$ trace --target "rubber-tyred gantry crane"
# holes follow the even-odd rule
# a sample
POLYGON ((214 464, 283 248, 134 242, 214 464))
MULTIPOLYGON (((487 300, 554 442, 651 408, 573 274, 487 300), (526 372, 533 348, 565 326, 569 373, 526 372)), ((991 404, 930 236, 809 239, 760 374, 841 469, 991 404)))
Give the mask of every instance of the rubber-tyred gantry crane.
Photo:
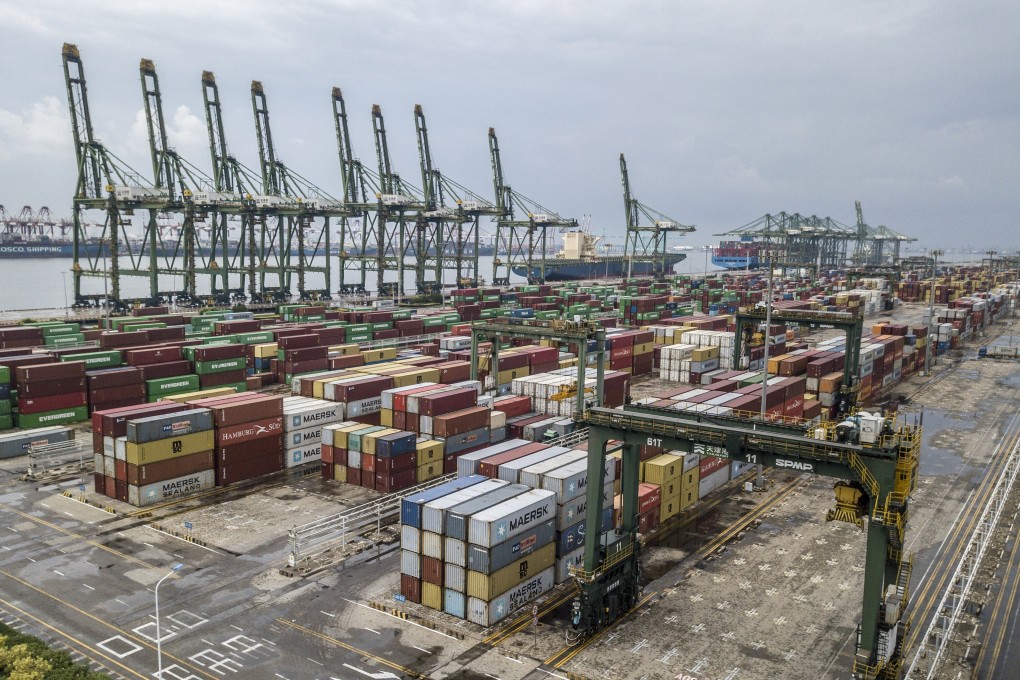
POLYGON ((640 573, 638 529, 638 489, 641 446, 653 446, 705 455, 808 472, 836 479, 837 508, 828 517, 860 524, 867 518, 863 610, 853 670, 856 679, 898 678, 902 664, 901 644, 909 623, 902 618, 908 601, 911 560, 903 554, 910 493, 916 488, 921 436, 920 426, 894 426, 891 420, 871 417, 854 432, 852 424, 812 428, 727 417, 710 417, 681 411, 629 406, 621 410, 593 407, 579 416, 589 429, 586 523, 589 528, 582 567, 572 571, 579 589, 572 616, 573 627, 584 636, 593 635, 630 610, 640 597, 640 573), (622 442, 622 537, 607 548, 592 527, 599 527, 607 445, 612 440, 622 442))
POLYGON ((653 265, 652 273, 655 278, 660 279, 672 272, 672 266, 682 261, 687 256, 667 254, 667 236, 671 233, 687 233, 695 231, 695 226, 685 225, 642 203, 633 197, 625 157, 621 152, 619 159, 626 214, 626 235, 625 256, 628 262, 627 276, 630 277, 632 264, 636 261, 651 261, 653 265), (649 220, 651 224, 642 224, 642 218, 649 220))

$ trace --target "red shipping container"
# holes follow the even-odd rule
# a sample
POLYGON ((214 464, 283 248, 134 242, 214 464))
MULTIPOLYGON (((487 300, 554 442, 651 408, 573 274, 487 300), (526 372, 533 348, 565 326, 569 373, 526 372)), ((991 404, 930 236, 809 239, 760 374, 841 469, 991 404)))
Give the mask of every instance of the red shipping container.
POLYGON ((699 465, 699 476, 703 478, 729 465, 729 459, 710 456, 702 456, 699 465))
POLYGON ((325 463, 334 464, 334 450, 335 452, 334 446, 323 443, 321 446, 321 460, 325 465, 325 463))
MULTIPOLYGON (((118 499, 118 487, 117 480, 112 477, 104 477, 104 483, 105 495, 111 498, 118 499)), ((126 496, 126 481, 123 481, 125 493, 126 496)))
POLYGON ((12 376, 19 385, 28 382, 53 381, 85 377, 85 363, 81 361, 71 361, 73 362, 49 363, 43 363, 35 365, 19 366, 12 371, 12 376))
POLYGON ((232 426, 216 428, 216 440, 218 445, 237 444, 257 439, 266 436, 282 434, 283 430, 283 417, 271 417, 255 421, 232 426))
POLYGON ((432 435, 439 437, 450 437, 488 426, 491 411, 486 407, 476 407, 434 417, 433 422, 432 435))
POLYGON ((374 473, 376 470, 376 458, 375 454, 361 453, 361 469, 367 472, 374 473))
POLYGON ((346 470, 346 483, 349 484, 359 486, 361 485, 361 469, 349 467, 346 470))
POLYGON ((360 470, 361 474, 361 487, 374 490, 375 488, 375 474, 366 470, 360 470))
POLYGON ((204 399, 194 401, 192 406, 208 408, 212 411, 214 422, 217 426, 227 426, 250 422, 271 417, 283 416, 283 404, 282 397, 278 396, 250 394, 228 395, 224 398, 204 399))
POLYGON ((479 461, 478 470, 478 474, 491 478, 496 478, 498 475, 498 469, 500 465, 548 448, 547 444, 535 442, 522 445, 508 451, 505 451, 479 461))
POLYGON ((654 484, 640 483, 638 493, 638 513, 641 515, 658 509, 661 501, 661 486, 654 484))
POLYGON ((391 457, 382 457, 374 456, 375 471, 380 474, 391 475, 417 466, 417 454, 414 450, 407 453, 391 457))
POLYGON ((251 459, 228 465, 216 467, 216 486, 223 486, 239 482, 251 478, 273 473, 284 469, 284 454, 272 454, 270 455, 251 459))
POLYGON ((127 423, 129 419, 174 413, 190 409, 189 405, 172 402, 159 402, 150 404, 140 404, 121 408, 95 411, 92 415, 92 422, 93 432, 102 436, 116 437, 125 436, 127 432, 127 423))
POLYGON ((406 574, 401 574, 400 579, 400 591, 401 595, 411 602, 417 604, 421 604, 421 580, 406 574))
POLYGON ((477 406, 477 393, 474 388, 466 387, 443 392, 433 395, 424 395, 418 398, 418 415, 434 417, 477 406))
POLYGON ((118 480, 129 480, 128 473, 128 463, 124 460, 115 459, 114 464, 114 478, 118 480))
POLYGON ((294 335, 282 337, 277 340, 279 348, 285 350, 293 350, 307 348, 317 347, 321 344, 318 334, 307 333, 307 334, 294 335))
POLYGON ((532 411, 531 398, 527 396, 507 396, 497 398, 494 402, 494 409, 502 412, 506 414, 507 418, 511 418, 523 415, 532 411))
POLYGON ((383 390, 391 389, 393 385, 393 378, 386 376, 367 376, 363 379, 334 385, 334 401, 347 403, 380 396, 383 390))
POLYGON ((421 568, 422 578, 424 582, 436 585, 441 587, 443 585, 444 567, 442 560, 423 555, 421 568))
POLYGON ((194 351, 194 360, 202 362, 243 357, 244 355, 244 345, 236 344, 224 344, 222 345, 205 345, 200 347, 196 347, 194 351))
POLYGON ((209 374, 199 376, 200 389, 205 389, 227 385, 231 385, 239 383, 245 383, 247 375, 245 368, 240 370, 209 374))
POLYGON ((364 365, 365 361, 364 355, 359 353, 345 356, 331 356, 328 360, 328 367, 330 370, 354 367, 364 365))
POLYGON ((87 405, 87 393, 83 391, 36 398, 19 398, 17 404, 20 413, 28 414, 74 408, 87 405))
MULTIPOLYGON (((327 359, 328 357, 328 348, 324 346, 314 346, 285 350, 284 358, 286 362, 301 362, 305 361, 327 359)), ((295 336, 299 338, 304 336, 295 336)))
POLYGON ((86 374, 88 389, 93 390, 108 389, 122 386, 140 384, 143 382, 142 373, 138 368, 132 367, 118 367, 120 368, 105 369, 93 371, 88 371, 86 374))
POLYGON ((321 464, 320 473, 323 479, 330 480, 334 480, 334 475, 335 469, 333 463, 328 463, 324 461, 321 464))
POLYGON ((35 380, 20 382, 18 386, 18 396, 35 398, 61 395, 69 393, 87 391, 85 375, 78 377, 74 377, 43 381, 35 380))
POLYGON ((377 471, 375 481, 375 489, 380 492, 389 493, 409 488, 415 485, 417 476, 417 469, 407 469, 387 475, 388 474, 377 471))
POLYGON ((216 465, 226 465, 242 461, 280 453, 284 451, 283 436, 278 434, 258 438, 241 443, 216 447, 216 465))
POLYGON ((639 516, 638 529, 639 533, 648 533, 657 528, 659 524, 660 510, 657 508, 639 516))
POLYGON ((175 361, 181 361, 183 356, 181 347, 156 347, 149 349, 136 349, 125 352, 125 362, 131 366, 138 366, 165 363, 175 361))

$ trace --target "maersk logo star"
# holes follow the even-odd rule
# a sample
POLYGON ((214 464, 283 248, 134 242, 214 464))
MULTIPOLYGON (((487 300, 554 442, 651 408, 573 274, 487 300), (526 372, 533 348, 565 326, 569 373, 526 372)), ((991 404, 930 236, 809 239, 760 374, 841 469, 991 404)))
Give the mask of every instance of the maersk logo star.
POLYGON ((502 537, 505 535, 506 531, 506 527, 505 523, 500 523, 497 528, 497 532, 498 536, 502 537))

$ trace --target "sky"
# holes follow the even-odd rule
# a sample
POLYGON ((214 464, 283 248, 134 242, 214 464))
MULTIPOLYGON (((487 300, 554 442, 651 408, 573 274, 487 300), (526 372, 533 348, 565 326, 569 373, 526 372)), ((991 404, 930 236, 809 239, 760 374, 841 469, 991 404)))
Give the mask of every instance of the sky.
POLYGON ((64 41, 80 48, 94 127, 107 148, 145 176, 151 176, 138 67, 140 58, 152 59, 157 67, 171 145, 192 164, 211 173, 200 78, 203 69, 216 73, 230 151, 251 168, 259 167, 249 85, 255 79, 264 84, 277 156, 333 196, 342 194, 330 95, 333 85, 344 89, 356 157, 375 167, 370 107, 382 106, 393 164, 402 177, 421 184, 412 107, 423 106, 435 165, 447 176, 490 199, 493 192, 487 138, 488 127, 497 129, 507 184, 562 215, 588 221, 594 233, 621 234, 625 225, 618 155, 625 153, 634 197, 697 231, 682 238, 689 245, 713 243, 724 232, 781 210, 855 223, 854 200, 862 201, 865 220, 919 239, 912 247, 1014 251, 1020 248, 1020 39, 1020 4, 1014 2, 789 0, 781 3, 722 0, 508 0, 501 2, 386 0, 239 0, 101 3, 90 0, 0 0, 0 203, 10 212, 47 205, 57 216, 69 216, 76 168, 60 53, 64 41))

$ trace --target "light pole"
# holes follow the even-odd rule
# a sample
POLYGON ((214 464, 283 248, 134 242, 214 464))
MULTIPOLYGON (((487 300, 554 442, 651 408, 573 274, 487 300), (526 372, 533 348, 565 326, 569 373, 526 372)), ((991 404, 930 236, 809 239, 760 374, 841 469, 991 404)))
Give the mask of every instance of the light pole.
MULTIPOLYGON (((774 267, 772 250, 770 246, 767 251, 768 273, 765 306, 766 313, 764 337, 765 337, 762 373, 763 377, 761 385, 762 390, 760 408, 760 416, 763 423, 766 419, 767 405, 767 391, 769 375, 768 370, 768 362, 770 357, 771 327, 773 295, 773 273, 774 267)), ((759 491, 765 488, 763 473, 763 465, 759 463, 756 467, 754 488, 759 491)))
POLYGON ((154 589, 155 603, 156 631, 158 673, 157 677, 162 678, 161 632, 160 629, 159 603, 158 596, 158 590, 163 581, 184 568, 184 563, 177 563, 172 566, 170 571, 157 582, 154 589))
POLYGON ((704 278, 707 279, 708 273, 708 261, 709 253, 712 249, 712 245, 704 245, 703 248, 705 257, 705 261, 704 278))
POLYGON ((63 288, 65 308, 65 320, 69 318, 69 305, 67 295, 66 274, 65 270, 62 274, 63 288))
POLYGON ((932 259, 932 276, 928 314, 928 322, 929 334, 926 353, 925 372, 925 377, 930 376, 935 355, 932 349, 933 342, 937 337, 937 332, 933 338, 931 331, 933 325, 937 260, 944 252, 940 249, 935 249, 931 251, 932 259))

